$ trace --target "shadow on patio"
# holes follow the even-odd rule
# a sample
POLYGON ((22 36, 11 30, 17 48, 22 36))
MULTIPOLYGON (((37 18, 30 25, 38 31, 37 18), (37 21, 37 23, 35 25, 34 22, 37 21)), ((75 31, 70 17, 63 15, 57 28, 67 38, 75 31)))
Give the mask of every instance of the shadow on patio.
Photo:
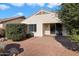
POLYGON ((55 39, 59 42, 65 47, 68 49, 75 51, 79 51, 79 45, 78 47, 77 43, 73 42, 66 37, 64 36, 56 36, 55 39))

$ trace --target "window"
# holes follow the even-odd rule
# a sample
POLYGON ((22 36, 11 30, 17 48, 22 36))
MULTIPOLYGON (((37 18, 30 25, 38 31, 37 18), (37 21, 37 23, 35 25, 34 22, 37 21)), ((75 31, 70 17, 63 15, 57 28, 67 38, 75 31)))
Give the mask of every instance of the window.
POLYGON ((28 24, 28 31, 31 32, 36 32, 36 24, 28 24))

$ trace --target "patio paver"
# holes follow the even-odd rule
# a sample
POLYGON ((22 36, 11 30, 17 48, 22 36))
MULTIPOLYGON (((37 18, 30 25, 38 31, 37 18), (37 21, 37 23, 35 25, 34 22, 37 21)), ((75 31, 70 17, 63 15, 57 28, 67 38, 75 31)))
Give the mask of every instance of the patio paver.
POLYGON ((53 37, 49 36, 45 36, 43 37, 34 37, 27 39, 26 40, 17 42, 9 41, 2 42, 2 44, 4 44, 17 43, 21 45, 19 46, 25 50, 18 55, 21 56, 79 56, 79 52, 77 52, 70 50, 66 48, 53 37))
POLYGON ((24 41, 24 42, 21 43, 22 47, 24 47, 24 52, 19 55, 23 55, 34 56, 53 56, 51 55, 55 56, 59 55, 57 56, 62 56, 66 55, 64 56, 73 55, 79 55, 79 53, 77 52, 75 52, 71 50, 66 49, 64 46, 57 41, 56 41, 54 37, 46 36, 44 37, 34 37, 24 41))

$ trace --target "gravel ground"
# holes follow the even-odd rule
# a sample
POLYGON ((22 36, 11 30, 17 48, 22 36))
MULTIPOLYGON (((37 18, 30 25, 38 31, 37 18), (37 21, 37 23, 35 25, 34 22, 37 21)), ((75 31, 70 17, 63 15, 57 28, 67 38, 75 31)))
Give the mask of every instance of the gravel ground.
POLYGON ((14 42, 10 40, 2 42, 0 42, 0 44, 15 44, 16 43, 21 45, 18 47, 22 48, 23 52, 22 50, 21 53, 17 56, 79 56, 79 52, 73 51, 66 48, 60 43, 56 40, 55 39, 54 37, 46 36, 42 37, 34 37, 24 40, 25 41, 14 42))

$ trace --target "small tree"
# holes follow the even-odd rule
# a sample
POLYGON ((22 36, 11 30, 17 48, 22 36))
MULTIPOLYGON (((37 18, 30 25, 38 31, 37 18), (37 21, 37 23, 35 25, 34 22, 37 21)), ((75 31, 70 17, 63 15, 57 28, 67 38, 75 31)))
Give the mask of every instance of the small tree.
POLYGON ((6 37, 9 39, 11 39, 15 41, 21 40, 26 37, 26 25, 24 24, 7 24, 6 27, 6 32, 5 30, 6 34, 6 37))

